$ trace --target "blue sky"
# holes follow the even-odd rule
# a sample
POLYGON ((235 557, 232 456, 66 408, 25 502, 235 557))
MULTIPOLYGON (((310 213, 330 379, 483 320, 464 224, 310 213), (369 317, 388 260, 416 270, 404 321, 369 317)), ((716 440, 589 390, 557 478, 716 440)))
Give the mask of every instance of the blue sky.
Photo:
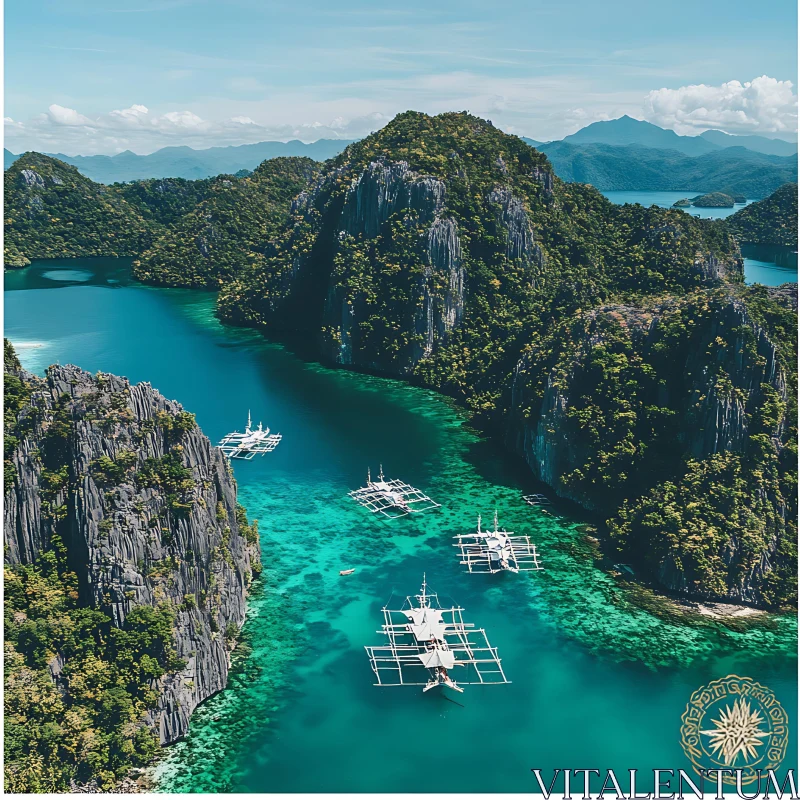
POLYGON ((5 0, 5 88, 6 146, 15 151, 32 148, 71 153, 150 151, 171 143, 198 147, 271 139, 363 136, 408 107, 430 113, 465 109, 489 118, 504 130, 542 140, 559 138, 592 121, 627 113, 688 134, 712 127, 793 138, 796 128, 797 3, 775 0, 756 5, 738 0, 669 3, 625 0, 482 0, 406 0, 389 4, 360 0, 276 2, 245 0, 5 0))

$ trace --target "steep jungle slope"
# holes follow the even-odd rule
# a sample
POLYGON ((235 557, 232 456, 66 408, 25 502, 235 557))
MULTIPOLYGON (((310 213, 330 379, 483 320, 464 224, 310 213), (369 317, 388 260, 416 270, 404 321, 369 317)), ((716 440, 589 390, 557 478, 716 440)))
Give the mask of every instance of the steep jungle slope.
POLYGON ((5 789, 16 792, 62 791, 92 778, 107 790, 133 766, 148 763, 157 748, 184 735, 196 704, 226 686, 230 650, 245 619, 245 597, 253 575, 261 572, 257 530, 236 501, 236 486, 224 457, 197 428, 194 417, 144 383, 132 387, 124 378, 98 373, 96 377, 73 366, 52 366, 43 380, 25 372, 6 343, 5 364, 4 542, 5 548, 5 789))
POLYGON ((4 176, 5 232, 4 246, 6 267, 25 267, 32 259, 91 256, 131 256, 143 251, 153 239, 153 224, 144 218, 142 210, 131 204, 117 188, 97 184, 80 174, 76 168, 41 154, 31 152, 23 155, 6 171, 4 176))
POLYGON ((292 221, 274 243, 264 263, 247 270, 220 292, 221 316, 241 324, 321 332, 323 354, 335 363, 416 378, 462 398, 474 410, 499 419, 508 408, 512 370, 524 346, 553 319, 600 303, 612 295, 633 297, 654 292, 684 292, 725 276, 740 277, 741 265, 735 245, 723 228, 677 211, 613 205, 590 187, 559 182, 542 154, 467 113, 427 116, 410 111, 328 163, 315 184, 296 200, 292 221))
MULTIPOLYGON (((293 200, 315 176, 318 165, 309 158, 277 158, 265 161, 248 177, 221 176, 201 183, 207 184, 206 198, 187 213, 134 262, 134 274, 143 281, 168 286, 205 286, 217 288, 242 269, 262 262, 264 246, 287 220, 293 200)), ((127 186, 138 189, 150 181, 127 186)))
MULTIPOLYGON (((612 205, 591 187, 560 182, 542 154, 469 114, 422 115, 410 111, 325 165, 314 185, 297 199, 290 224, 274 240, 264 262, 248 268, 220 291, 219 310, 224 319, 269 331, 302 330, 318 337, 323 358, 349 367, 402 376, 455 396, 527 460, 535 474, 561 495, 603 515, 619 547, 660 585, 697 596, 727 597, 770 606, 793 602, 792 567, 796 544, 796 496, 791 455, 797 448, 792 412, 796 398, 796 370, 790 357, 797 318, 767 295, 744 288, 738 248, 722 222, 699 220, 678 210, 612 205), (657 549, 654 534, 635 517, 637 507, 671 481, 684 488, 684 501, 709 488, 691 477, 707 458, 739 459, 736 513, 722 529, 703 522, 700 535, 679 524, 677 537, 687 536, 685 558, 677 558, 674 547, 657 549)), ((714 460, 708 482, 724 487, 722 467, 714 460)))
POLYGON ((717 597, 771 607, 796 604, 797 432, 796 311, 771 300, 766 287, 701 289, 680 297, 656 298, 648 305, 609 304, 560 320, 547 339, 532 342, 515 370, 509 443, 558 494, 611 517, 607 525, 613 541, 623 555, 669 590, 694 596, 717 597))
POLYGON ((798 185, 794 183, 786 183, 765 199, 745 207, 728 217, 726 222, 741 242, 757 244, 777 245, 796 248, 798 243, 798 185))
POLYGON ((240 268, 261 259, 264 246, 289 216, 292 201, 313 178, 318 165, 308 158, 278 158, 263 162, 251 175, 240 178, 229 175, 194 181, 179 178, 151 179, 107 186, 90 181, 67 163, 36 153, 25 153, 5 172, 5 267, 24 267, 33 259, 44 258, 106 256, 137 256, 134 272, 142 280, 159 285, 216 287, 240 268))
POLYGON ((199 180, 188 180, 180 178, 164 178, 143 180, 114 184, 111 188, 117 191, 129 204, 137 209, 145 220, 153 225, 156 232, 163 226, 171 226, 194 209, 211 194, 213 181, 209 179, 199 180))

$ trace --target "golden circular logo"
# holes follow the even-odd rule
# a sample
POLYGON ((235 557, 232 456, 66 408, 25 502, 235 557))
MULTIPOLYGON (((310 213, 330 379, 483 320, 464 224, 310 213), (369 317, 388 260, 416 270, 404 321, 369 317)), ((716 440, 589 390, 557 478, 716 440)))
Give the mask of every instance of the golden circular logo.
MULTIPOLYGON (((788 716, 772 691, 749 678, 730 675, 697 689, 692 695, 682 716, 681 737, 682 748, 698 773, 722 768, 741 770, 742 785, 758 780, 758 770, 776 769, 785 757, 788 741, 788 716)), ((735 776, 723 774, 723 782, 736 784, 735 776)))

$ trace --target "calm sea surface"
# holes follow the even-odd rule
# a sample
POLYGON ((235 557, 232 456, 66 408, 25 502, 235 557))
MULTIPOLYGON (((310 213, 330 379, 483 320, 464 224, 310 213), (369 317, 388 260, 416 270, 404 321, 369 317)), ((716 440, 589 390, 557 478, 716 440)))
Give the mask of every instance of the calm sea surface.
MULTIPOLYGON (((749 257, 745 251, 744 265, 746 282, 750 284, 759 283, 769 286, 776 286, 788 282, 797 283, 798 276, 796 255, 793 262, 794 266, 790 266, 780 263, 782 254, 787 248, 777 248, 761 247, 757 256, 749 257)), ((602 194, 616 204, 636 203, 646 206, 655 205, 669 209, 678 200, 697 196, 701 192, 633 191, 609 191, 602 194)), ((739 204, 732 208, 690 208, 682 210, 700 218, 722 219, 749 204, 753 200, 749 200, 744 204, 739 204)))
POLYGON ((691 693, 703 683, 733 673, 749 676, 772 688, 792 718, 789 754, 797 752, 796 619, 772 619, 771 626, 739 634, 710 622, 688 626, 662 620, 636 606, 628 593, 596 565, 578 518, 555 506, 551 517, 521 503, 521 492, 539 490, 522 464, 474 432, 457 409, 436 394, 398 382, 323 367, 250 332, 224 327, 213 317, 213 296, 203 292, 146 288, 129 281, 124 262, 98 259, 45 262, 5 275, 5 329, 26 368, 40 374, 56 360, 149 382, 193 412, 211 441, 244 424, 248 411, 285 437, 273 455, 233 464, 242 502, 259 522, 265 568, 263 585, 252 596, 242 652, 236 659, 229 687, 195 711, 187 739, 170 749, 157 771, 161 789, 176 791, 535 791, 531 769, 578 768, 689 768, 679 744, 680 719, 691 693), (376 687, 362 646, 379 642, 380 606, 417 590, 424 571, 432 588, 466 608, 466 619, 486 629, 512 685, 467 688, 462 695, 376 687), (488 518, 495 508, 508 529, 530 534, 542 553, 546 572, 493 576, 464 575, 451 545, 453 533, 472 531, 478 511, 488 518), (437 511, 394 521, 379 522, 347 497, 381 461, 386 471, 424 489, 443 506, 437 511), (338 577, 344 568, 357 568, 354 576, 338 577))

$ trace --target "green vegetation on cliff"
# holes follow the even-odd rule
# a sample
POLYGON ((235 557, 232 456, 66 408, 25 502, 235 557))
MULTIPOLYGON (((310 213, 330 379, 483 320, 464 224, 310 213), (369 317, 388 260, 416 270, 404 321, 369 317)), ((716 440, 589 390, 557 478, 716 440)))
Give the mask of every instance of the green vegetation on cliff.
POLYGON ((771 301, 764 287, 697 290, 683 297, 657 300, 651 307, 608 306, 577 316, 559 326, 550 342, 535 342, 523 360, 515 385, 525 402, 516 409, 524 426, 536 428, 543 443, 534 453, 548 462, 548 479, 565 495, 610 517, 607 526, 619 551, 668 589, 700 596, 727 597, 773 607, 796 604, 797 427, 797 386, 794 339, 795 313, 771 301), (542 375, 541 359, 556 355, 553 368, 542 375), (770 566, 764 568, 764 553, 769 554, 770 566))
POLYGON ((152 729, 141 722, 148 709, 155 707, 159 696, 152 686, 162 675, 182 668, 172 646, 174 614, 169 608, 138 607, 129 614, 122 628, 113 627, 111 617, 80 602, 77 577, 66 564, 66 552, 59 540, 54 540, 51 549, 30 565, 5 566, 4 575, 5 684, 4 688, 5 790, 12 792, 68 792, 71 781, 82 782, 94 781, 107 790, 133 766, 142 766, 151 761, 158 748, 158 739, 152 729))
POLYGON ((408 111, 328 164, 319 181, 298 209, 268 258, 222 288, 219 303, 222 317, 241 324, 322 331, 327 355, 341 362, 416 376, 419 380, 463 399, 475 412, 499 422, 508 407, 513 366, 530 339, 548 335, 552 321, 609 299, 665 291, 680 293, 703 284, 703 273, 696 263, 698 253, 714 253, 735 272, 734 245, 721 227, 675 211, 612 204, 590 186, 560 183, 543 155, 480 119, 464 114, 425 115, 408 111), (427 349, 427 333, 418 322, 427 296, 438 308, 462 299, 450 297, 450 274, 430 265, 431 217, 455 226, 459 244, 446 256, 467 281, 458 325, 427 349), (390 214, 387 219, 364 219, 371 202, 390 214), (408 191, 410 199, 391 206, 393 193, 408 191), (439 196, 427 205, 413 198, 426 192, 439 196), (408 176, 401 178, 391 166, 406 163, 408 176), (338 311, 342 303, 348 308, 345 332, 338 311), (350 340, 342 357, 343 334, 350 340))
POLYGON ((99 185, 80 174, 76 168, 38 153, 26 153, 7 170, 4 177, 5 205, 5 267, 24 267, 31 259, 92 256, 133 256, 144 250, 152 240, 152 225, 142 217, 141 210, 130 204, 117 188, 99 185))
POLYGON ((735 204, 735 200, 733 196, 722 192, 713 192, 695 197, 692 201, 692 205, 701 208, 733 208, 735 204))
POLYGON ((5 172, 5 267, 24 267, 33 259, 100 256, 137 256, 135 274, 143 280, 164 285, 215 287, 242 267, 259 260, 271 236, 288 217, 292 200, 312 179, 317 164, 306 158, 279 158, 264 162, 255 172, 244 177, 225 176, 194 181, 177 178, 153 179, 106 186, 83 177, 76 168, 53 158, 36 153, 26 153, 5 172))
POLYGON ((741 242, 792 247, 797 247, 798 241, 798 184, 785 184, 767 198, 741 209, 726 219, 727 224, 741 242))
MULTIPOLYGON (((288 217, 292 201, 308 184, 314 175, 318 165, 306 158, 276 158, 262 163, 253 173, 243 177, 221 176, 206 182, 205 198, 181 218, 168 221, 177 223, 141 255, 134 265, 135 275, 143 281, 172 286, 220 286, 241 270, 261 261, 268 242, 288 217)), ((143 183, 125 186, 127 191, 142 191, 143 183)), ((147 185, 162 183, 148 180, 147 185)))

